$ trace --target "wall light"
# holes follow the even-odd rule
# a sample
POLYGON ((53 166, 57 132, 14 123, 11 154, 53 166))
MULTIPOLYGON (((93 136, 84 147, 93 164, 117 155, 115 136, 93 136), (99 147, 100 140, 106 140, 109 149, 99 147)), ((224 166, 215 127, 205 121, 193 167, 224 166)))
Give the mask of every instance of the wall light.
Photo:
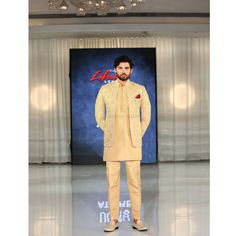
POLYGON ((32 90, 30 94, 30 102, 32 106, 33 106, 37 109, 45 111, 49 110, 55 103, 56 101, 56 94, 54 90, 47 85, 42 85, 38 86, 33 89, 32 90))
POLYGON ((169 99, 172 105, 173 105, 177 108, 181 109, 185 109, 190 107, 193 106, 193 105, 195 101, 195 93, 191 86, 182 83, 176 85, 172 88, 171 89, 169 95, 169 99))

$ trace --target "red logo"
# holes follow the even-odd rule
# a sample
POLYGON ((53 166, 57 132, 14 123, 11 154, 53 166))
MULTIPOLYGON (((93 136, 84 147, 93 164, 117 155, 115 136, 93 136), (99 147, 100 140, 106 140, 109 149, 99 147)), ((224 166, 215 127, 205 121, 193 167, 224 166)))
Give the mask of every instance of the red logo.
POLYGON ((107 70, 103 73, 102 70, 99 70, 95 72, 93 76, 92 76, 90 80, 92 81, 94 80, 98 80, 102 81, 107 80, 116 80, 117 78, 116 74, 113 75, 108 73, 112 72, 113 71, 109 69, 107 70))
POLYGON ((141 97, 139 93, 138 96, 137 94, 135 98, 138 99, 141 97))

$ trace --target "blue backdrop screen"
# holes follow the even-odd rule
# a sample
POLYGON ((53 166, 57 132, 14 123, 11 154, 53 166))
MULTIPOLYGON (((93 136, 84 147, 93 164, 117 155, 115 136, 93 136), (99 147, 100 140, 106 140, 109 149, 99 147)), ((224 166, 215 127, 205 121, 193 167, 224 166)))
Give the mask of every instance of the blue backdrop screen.
POLYGON ((144 85, 148 93, 150 99, 152 111, 151 114, 151 122, 143 138, 142 155, 142 163, 157 163, 157 126, 156 81, 156 59, 155 48, 120 48, 118 49, 70 49, 70 90, 71 102, 71 144, 72 164, 96 164, 103 163, 103 132, 97 125, 95 118, 95 103, 98 92, 101 86, 114 80, 115 76, 113 65, 114 59, 121 55, 128 55, 134 62, 133 72, 130 79, 132 81, 144 85))

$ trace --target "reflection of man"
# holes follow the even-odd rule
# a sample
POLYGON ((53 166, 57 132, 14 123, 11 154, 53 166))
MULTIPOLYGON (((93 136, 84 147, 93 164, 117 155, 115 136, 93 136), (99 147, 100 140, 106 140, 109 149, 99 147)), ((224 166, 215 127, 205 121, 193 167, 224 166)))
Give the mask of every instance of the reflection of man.
POLYGON ((114 60, 114 68, 118 79, 111 83, 102 86, 99 91, 96 99, 95 110, 95 114, 96 120, 99 126, 104 132, 104 149, 103 158, 106 163, 106 169, 108 192, 108 199, 110 214, 110 223, 105 227, 104 231, 109 232, 113 231, 119 227, 118 223, 120 192, 120 162, 125 160, 128 186, 131 201, 132 219, 132 227, 140 231, 146 231, 147 227, 141 222, 141 183, 140 162, 142 158, 142 138, 150 122, 151 112, 151 106, 147 92, 144 86, 130 81, 130 77, 132 73, 133 63, 129 57, 125 56, 120 56, 114 60), (140 108, 141 110, 142 118, 140 123, 140 108), (106 109, 106 118, 105 115, 105 107, 106 109))

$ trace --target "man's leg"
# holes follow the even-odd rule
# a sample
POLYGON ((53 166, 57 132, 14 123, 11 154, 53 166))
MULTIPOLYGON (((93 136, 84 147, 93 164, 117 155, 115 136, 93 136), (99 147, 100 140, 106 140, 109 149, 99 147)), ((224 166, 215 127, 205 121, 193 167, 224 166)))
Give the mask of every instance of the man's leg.
POLYGON ((106 171, 107 179, 108 195, 108 199, 110 214, 110 219, 111 221, 115 220, 115 222, 118 222, 119 209, 120 193, 120 161, 106 161, 106 171))
POLYGON ((136 221, 141 219, 141 174, 140 161, 126 161, 126 172, 127 176, 128 188, 130 196, 131 204, 132 215, 132 219, 136 221))
POLYGON ((149 229, 143 223, 141 219, 141 170, 140 161, 126 161, 126 170, 128 183, 128 187, 130 195, 131 202, 132 216, 132 221, 133 219, 132 226, 133 228, 139 231, 146 231, 149 229))

